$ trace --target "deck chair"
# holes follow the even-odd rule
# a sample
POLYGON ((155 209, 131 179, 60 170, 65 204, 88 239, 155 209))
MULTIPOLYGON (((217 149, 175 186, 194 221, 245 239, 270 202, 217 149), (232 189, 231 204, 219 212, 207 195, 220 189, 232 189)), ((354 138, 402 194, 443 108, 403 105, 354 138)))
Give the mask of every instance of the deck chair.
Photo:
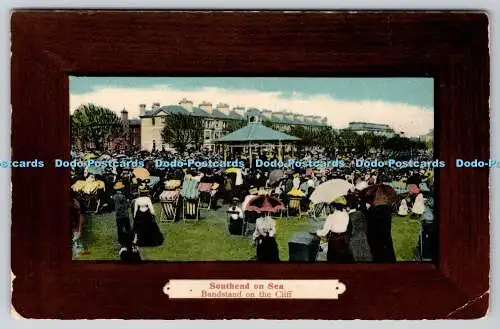
POLYGON ((182 216, 184 222, 190 221, 194 221, 198 222, 199 220, 200 206, 200 200, 199 198, 197 199, 183 199, 183 203, 182 216), (188 216, 192 217, 190 218, 186 217, 188 216))
MULTIPOLYGON (((289 199, 288 203, 285 208, 287 220, 290 215, 290 210, 295 211, 297 211, 299 219, 300 218, 304 215, 303 214, 301 208, 301 202, 302 198, 300 197, 296 197, 290 196, 289 199)), ((283 217, 283 210, 281 213, 281 217, 283 217)))
POLYGON ((178 199, 174 201, 163 201, 165 200, 160 201, 161 210, 160 221, 160 222, 165 223, 174 222, 176 221, 177 213, 178 199))
POLYGON ((200 211, 201 209, 206 210, 210 210, 211 208, 212 198, 211 191, 200 191, 200 211))

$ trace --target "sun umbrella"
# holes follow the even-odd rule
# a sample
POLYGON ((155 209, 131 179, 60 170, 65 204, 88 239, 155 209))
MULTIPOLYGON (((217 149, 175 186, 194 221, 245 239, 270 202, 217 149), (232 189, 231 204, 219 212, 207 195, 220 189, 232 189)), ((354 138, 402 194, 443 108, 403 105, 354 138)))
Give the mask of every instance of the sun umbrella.
POLYGON ((284 208, 284 204, 279 200, 275 198, 264 195, 259 195, 252 199, 246 204, 246 208, 242 209, 245 211, 254 211, 260 213, 275 212, 279 210, 284 208))
POLYGON ((373 205, 381 205, 386 204, 390 205, 397 200, 398 196, 395 190, 391 186, 383 184, 377 184, 368 187, 363 190, 359 192, 359 197, 365 201, 373 203, 373 205))
POLYGON ((104 155, 101 155, 98 159, 102 161, 110 160, 111 158, 111 156, 106 154, 102 154, 104 155))
POLYGON ((133 171, 133 175, 137 178, 143 180, 145 180, 149 178, 150 176, 150 174, 148 170, 144 168, 135 168, 133 171))
POLYGON ((86 161, 92 159, 96 158, 97 157, 96 155, 91 153, 86 153, 88 154, 84 154, 82 157, 82 160, 86 161))
POLYGON ((241 169, 235 168, 229 168, 225 170, 225 173, 238 173, 240 170, 241 169))
POLYGON ((408 187, 408 192, 411 194, 419 194, 420 192, 420 190, 416 184, 409 184, 408 187))
POLYGON ((269 176, 269 183, 270 185, 274 185, 275 183, 279 182, 284 175, 284 171, 279 169, 272 170, 269 176))
POLYGON ((426 193, 430 192, 430 190, 427 184, 425 183, 421 183, 419 186, 420 191, 426 193))
POLYGON ((102 175, 104 173, 104 169, 102 167, 90 166, 86 168, 88 172, 89 173, 93 175, 102 175))
POLYGON ((148 184, 149 188, 153 188, 158 182, 159 184, 160 178, 160 177, 155 176, 151 176, 150 175, 148 184))
POLYGON ((120 155, 116 155, 115 158, 118 159, 126 158, 127 156, 123 154, 118 154, 120 155))
POLYGON ((330 203, 334 200, 341 196, 346 195, 348 191, 354 186, 345 180, 339 179, 333 179, 319 185, 310 196, 310 200, 315 203, 330 203))
POLYGON ((399 181, 394 181, 392 182, 385 185, 387 185, 391 186, 398 194, 403 194, 407 192, 407 187, 405 182, 399 181))

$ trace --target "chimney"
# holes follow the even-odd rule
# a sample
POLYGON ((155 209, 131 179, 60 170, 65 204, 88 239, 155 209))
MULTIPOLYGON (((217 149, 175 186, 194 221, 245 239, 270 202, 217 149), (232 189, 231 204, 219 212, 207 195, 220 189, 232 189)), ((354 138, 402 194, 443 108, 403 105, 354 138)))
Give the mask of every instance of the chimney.
POLYGON ((199 104, 199 108, 208 113, 211 114, 213 109, 212 107, 212 103, 204 101, 205 102, 203 102, 199 104))
POLYGON ((234 107, 233 110, 235 113, 244 118, 245 118, 245 107, 237 106, 238 107, 234 107))
POLYGON ((217 103, 216 109, 226 115, 228 115, 230 111, 230 109, 229 104, 223 103, 219 103, 218 105, 217 103))
POLYGON ((121 111, 121 117, 122 125, 125 131, 125 132, 129 132, 128 131, 129 126, 128 113, 125 108, 121 111))
POLYGON ((188 98, 183 98, 179 103, 179 105, 183 107, 185 109, 190 112, 192 112, 193 108, 193 102, 187 99, 188 98))
POLYGON ((144 116, 146 111, 146 104, 140 104, 139 107, 139 112, 140 116, 144 116))
POLYGON ((156 102, 152 104, 152 111, 158 110, 161 106, 161 104, 157 102, 156 102))
POLYGON ((263 110, 262 109, 262 114, 265 119, 270 119, 272 115, 272 111, 267 109, 263 110))

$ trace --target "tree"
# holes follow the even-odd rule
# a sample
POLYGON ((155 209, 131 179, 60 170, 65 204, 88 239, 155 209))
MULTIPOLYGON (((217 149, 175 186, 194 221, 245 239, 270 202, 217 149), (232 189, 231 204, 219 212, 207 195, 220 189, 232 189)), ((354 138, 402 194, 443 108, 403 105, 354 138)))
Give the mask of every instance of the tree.
POLYGON ((92 104, 85 104, 78 107, 71 117, 71 138, 73 143, 78 141, 83 149, 87 149, 93 147, 97 150, 104 151, 105 143, 117 137, 123 136, 123 125, 121 120, 117 114, 109 109, 104 107, 92 104))
POLYGON ((338 141, 339 145, 339 149, 343 150, 347 150, 350 151, 355 148, 356 144, 356 140, 358 139, 358 134, 355 132, 351 130, 347 129, 343 129, 339 132, 338 141))
POLYGON ((267 126, 265 127, 273 128, 274 130, 274 125, 272 121, 268 120, 263 120, 262 125, 267 126))
POLYGON ((226 129, 228 133, 230 133, 242 128, 246 125, 246 121, 240 120, 229 120, 227 121, 226 122, 226 129))
POLYGON ((338 146, 338 135, 332 127, 323 127, 316 131, 315 132, 315 140, 317 141, 317 145, 323 147, 325 152, 328 156, 332 156, 336 154, 336 149, 338 146))
POLYGON ((186 151, 188 145, 193 144, 198 144, 202 142, 203 134, 203 122, 201 118, 189 115, 179 114, 170 114, 164 118, 164 126, 161 133, 161 136, 164 143, 172 145, 180 154, 186 151))

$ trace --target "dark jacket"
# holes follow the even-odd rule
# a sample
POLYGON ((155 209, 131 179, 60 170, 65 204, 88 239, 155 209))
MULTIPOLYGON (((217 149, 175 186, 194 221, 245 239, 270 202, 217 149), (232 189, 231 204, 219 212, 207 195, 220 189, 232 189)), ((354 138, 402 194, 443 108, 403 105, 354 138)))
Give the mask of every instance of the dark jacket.
POLYGON ((116 218, 128 218, 129 216, 128 210, 129 208, 129 201, 126 197, 122 192, 118 191, 117 193, 112 196, 113 202, 114 200, 116 214, 116 218))
POLYGON ((371 253, 370 248, 367 237, 367 226, 366 219, 364 215, 361 211, 356 211, 349 214, 352 230, 351 237, 349 243, 349 248, 354 258, 355 262, 372 262, 373 259, 371 253))

